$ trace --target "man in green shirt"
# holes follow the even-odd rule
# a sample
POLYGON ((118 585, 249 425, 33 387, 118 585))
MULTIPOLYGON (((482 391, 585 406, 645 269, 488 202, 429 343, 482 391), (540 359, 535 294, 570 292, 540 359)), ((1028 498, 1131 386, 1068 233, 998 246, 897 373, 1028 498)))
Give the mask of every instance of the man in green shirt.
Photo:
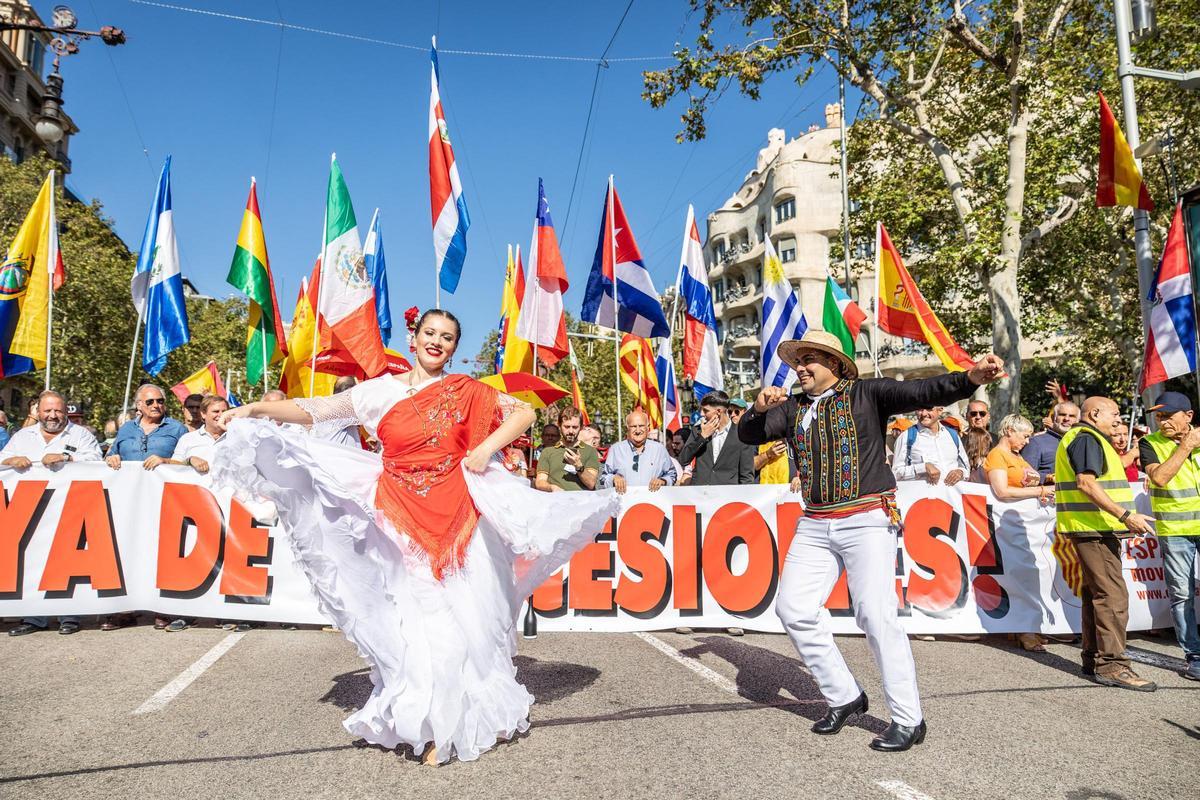
POLYGON ((581 412, 573 406, 567 406, 560 412, 559 425, 561 439, 558 445, 543 449, 539 458, 535 483, 535 489, 548 492, 561 491, 594 490, 601 470, 598 452, 588 444, 578 441, 578 435, 582 426, 581 412))

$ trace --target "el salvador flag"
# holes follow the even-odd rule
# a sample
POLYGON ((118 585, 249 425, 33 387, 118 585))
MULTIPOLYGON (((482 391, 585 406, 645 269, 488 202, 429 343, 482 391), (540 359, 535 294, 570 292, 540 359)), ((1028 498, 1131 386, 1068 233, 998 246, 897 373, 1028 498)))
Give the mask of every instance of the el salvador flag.
POLYGON ((190 339, 179 259, 173 222, 170 179, 171 156, 167 156, 156 189, 152 208, 148 218, 131 287, 133 302, 145 326, 143 354, 143 368, 149 375, 157 375, 166 364, 169 352, 187 343, 190 339))
POLYGON ((383 242, 379 219, 380 213, 376 208, 363 248, 363 254, 365 267, 374 287, 376 312, 382 340, 385 346, 389 343, 392 326, 383 242))

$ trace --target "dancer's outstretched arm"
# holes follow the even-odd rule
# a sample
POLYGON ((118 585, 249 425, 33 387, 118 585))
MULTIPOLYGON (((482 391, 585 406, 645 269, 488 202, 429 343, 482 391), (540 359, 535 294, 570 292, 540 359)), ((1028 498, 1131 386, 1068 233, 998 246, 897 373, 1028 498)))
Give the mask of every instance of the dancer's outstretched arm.
POLYGON ((292 399, 273 401, 260 401, 229 409, 221 415, 218 423, 222 429, 226 428, 231 420, 241 418, 254 418, 269 419, 277 422, 310 425, 314 422, 313 417, 292 399))

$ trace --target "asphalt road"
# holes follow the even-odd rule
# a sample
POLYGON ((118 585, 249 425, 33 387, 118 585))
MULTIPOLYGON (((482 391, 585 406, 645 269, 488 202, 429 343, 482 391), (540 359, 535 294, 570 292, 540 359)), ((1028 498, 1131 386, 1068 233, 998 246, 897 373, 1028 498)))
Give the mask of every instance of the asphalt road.
POLYGON ((1064 798, 1069 800, 1197 797, 1200 791, 1200 685, 1177 676, 1179 650, 1170 641, 1135 637, 1130 643, 1141 673, 1161 684, 1154 695, 1100 687, 1078 674, 1078 647, 1055 643, 1045 655, 1021 654, 1000 640, 914 642, 929 734, 925 743, 904 754, 875 754, 866 744, 887 722, 877 674, 861 637, 838 637, 848 661, 871 698, 872 714, 833 737, 812 736, 807 727, 825 711, 816 688, 784 636, 750 634, 738 639, 719 632, 632 634, 548 633, 520 645, 519 676, 536 696, 530 733, 471 762, 428 768, 408 754, 353 746, 339 721, 369 694, 369 680, 352 647, 334 632, 265 629, 234 636, 209 626, 169 634, 144 626, 107 633, 89 627, 69 638, 53 632, 0 640, 0 673, 5 676, 0 722, 0 798, 202 797, 469 797, 906 798, 1064 798))

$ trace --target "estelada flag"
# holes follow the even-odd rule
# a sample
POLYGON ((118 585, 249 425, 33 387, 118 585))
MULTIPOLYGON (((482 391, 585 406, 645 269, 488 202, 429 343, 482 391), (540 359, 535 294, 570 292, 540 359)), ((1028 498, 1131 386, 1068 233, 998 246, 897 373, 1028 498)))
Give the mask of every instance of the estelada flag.
POLYGON ((182 405, 190 394, 214 395, 224 398, 228 396, 215 361, 210 360, 205 366, 171 388, 182 405))
POLYGON ((915 282, 906 269, 883 225, 879 223, 877 227, 877 287, 876 320, 880 329, 892 335, 927 343, 948 371, 963 371, 973 367, 974 363, 967 354, 952 338, 921 294, 915 282))
POLYGON ((1097 207, 1126 206, 1152 212, 1154 206, 1139 172, 1130 147, 1102 93, 1098 92, 1100 103, 1100 146, 1096 201, 1097 207))
POLYGON ((662 428, 662 400, 657 377, 654 350, 647 339, 626 333, 622 338, 619 353, 620 377, 622 382, 636 398, 636 405, 649 416, 652 428, 662 428))

